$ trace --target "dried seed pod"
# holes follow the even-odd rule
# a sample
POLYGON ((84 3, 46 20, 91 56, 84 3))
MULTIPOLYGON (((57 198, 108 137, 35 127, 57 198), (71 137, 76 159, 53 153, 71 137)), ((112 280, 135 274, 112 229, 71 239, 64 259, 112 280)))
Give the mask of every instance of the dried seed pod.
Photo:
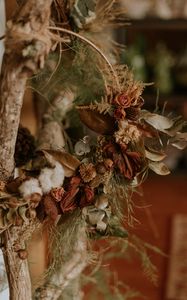
POLYGON ((81 106, 80 106, 78 107, 77 107, 81 121, 89 128, 94 131, 100 134, 104 135, 113 134, 116 128, 115 127, 115 119, 107 113, 105 114, 94 111, 89 109, 81 108, 81 106))
POLYGON ((113 161, 110 159, 105 159, 104 162, 105 167, 109 170, 113 167, 113 161))
POLYGON ((99 163, 98 165, 97 163, 96 169, 97 173, 102 175, 106 173, 107 171, 107 169, 105 165, 103 164, 105 163, 99 163))
POLYGON ((27 218, 35 219, 37 214, 35 209, 32 208, 32 209, 27 210, 26 215, 27 218))
POLYGON ((28 255, 28 252, 24 249, 20 249, 18 252, 18 254, 19 258, 23 260, 27 259, 28 255))
POLYGON ((96 199, 95 206, 96 207, 99 209, 105 209, 108 205, 108 197, 104 194, 99 195, 96 199))
POLYGON ((53 150, 43 150, 44 155, 50 155, 53 159, 57 161, 63 166, 65 173, 65 177, 70 177, 74 175, 75 171, 80 164, 80 161, 74 156, 69 153, 61 151, 53 150))

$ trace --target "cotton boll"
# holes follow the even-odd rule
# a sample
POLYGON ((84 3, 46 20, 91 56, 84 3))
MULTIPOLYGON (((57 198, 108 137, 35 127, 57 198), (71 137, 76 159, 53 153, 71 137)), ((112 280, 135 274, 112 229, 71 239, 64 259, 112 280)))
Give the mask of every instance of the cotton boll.
POLYGON ((38 178, 41 186, 44 193, 48 193, 52 188, 54 188, 62 186, 64 179, 64 169, 60 163, 59 162, 55 162, 55 168, 46 168, 42 169, 38 178))
POLYGON ((39 185, 39 181, 35 178, 31 178, 31 179, 25 181, 20 185, 19 190, 19 191, 23 197, 29 196, 34 193, 37 193, 41 195, 43 194, 42 191, 42 190, 39 185))

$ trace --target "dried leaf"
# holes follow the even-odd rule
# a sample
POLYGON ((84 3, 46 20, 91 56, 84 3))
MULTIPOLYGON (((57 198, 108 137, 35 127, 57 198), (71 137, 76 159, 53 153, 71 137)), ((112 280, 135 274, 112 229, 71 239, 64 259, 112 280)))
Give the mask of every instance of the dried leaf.
POLYGON ((54 221, 57 219, 58 215, 58 210, 57 205, 55 201, 56 200, 53 200, 52 196, 48 195, 45 195, 44 199, 43 200, 44 208, 47 215, 54 221))
POLYGON ((89 109, 81 109, 81 107, 76 108, 78 109, 81 121, 90 129, 97 133, 104 135, 113 134, 116 128, 115 127, 115 119, 108 114, 102 114, 96 111, 93 111, 89 109))
POLYGON ((151 125, 155 128, 160 131, 165 132, 166 129, 168 129, 172 127, 174 122, 170 119, 164 116, 153 113, 148 112, 150 111, 142 110, 141 113, 141 119, 144 119, 147 123, 151 125))
POLYGON ((80 164, 80 161, 74 156, 66 152, 55 150, 42 150, 42 151, 45 155, 49 155, 53 157, 52 158, 59 162, 63 167, 65 172, 65 177, 70 177, 74 175, 75 171, 80 164))
POLYGON ((149 161, 149 168, 157 174, 160 175, 166 175, 170 174, 170 172, 168 168, 165 164, 161 162, 157 162, 149 161))
POLYGON ((187 124, 180 115, 179 117, 178 117, 174 119, 173 118, 173 123, 172 127, 167 130, 165 130, 165 133, 170 136, 172 137, 176 135, 179 131, 181 131, 183 127, 187 124))
POLYGON ((182 150, 187 147, 187 134, 186 132, 184 133, 177 133, 175 137, 174 137, 169 140, 169 144, 170 144, 180 150, 182 150))
POLYGON ((182 141, 178 140, 180 141, 172 142, 171 145, 180 150, 182 150, 186 148, 187 146, 187 142, 186 141, 182 141))
POLYGON ((161 153, 156 152, 152 152, 152 151, 145 150, 145 152, 146 158, 147 158, 152 161, 158 162, 163 160, 166 156, 164 153, 160 152, 161 153))

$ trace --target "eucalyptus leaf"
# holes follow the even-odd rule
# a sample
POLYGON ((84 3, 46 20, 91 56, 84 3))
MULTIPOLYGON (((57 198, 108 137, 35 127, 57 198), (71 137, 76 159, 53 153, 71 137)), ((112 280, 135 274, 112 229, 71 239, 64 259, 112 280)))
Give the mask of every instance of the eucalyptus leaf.
POLYGON ((174 137, 169 140, 169 144, 170 144, 180 150, 182 150, 187 147, 187 134, 186 132, 182 133, 181 134, 180 132, 176 134, 175 137, 174 137))
POLYGON ((171 128, 173 125, 173 120, 170 119, 164 116, 153 113, 148 112, 150 111, 142 110, 141 115, 141 119, 144 119, 145 121, 146 122, 152 126, 156 129, 160 131, 165 132, 165 130, 171 128))
POLYGON ((176 135, 178 132, 182 130, 182 129, 186 124, 186 123, 180 115, 179 117, 178 117, 174 119, 173 118, 173 123, 172 127, 167 130, 164 131, 166 134, 172 137, 176 135))
POLYGON ((170 174, 170 170, 168 168, 165 164, 161 162, 157 162, 149 161, 149 168, 157 174, 160 175, 166 175, 170 174))
POLYGON ((171 144, 172 146, 180 150, 184 150, 187 146, 187 142, 186 141, 178 140, 180 141, 172 142, 171 144))
POLYGON ((147 158, 152 161, 158 162, 163 160, 166 156, 164 153, 153 152, 151 151, 145 150, 145 154, 146 158, 147 158))

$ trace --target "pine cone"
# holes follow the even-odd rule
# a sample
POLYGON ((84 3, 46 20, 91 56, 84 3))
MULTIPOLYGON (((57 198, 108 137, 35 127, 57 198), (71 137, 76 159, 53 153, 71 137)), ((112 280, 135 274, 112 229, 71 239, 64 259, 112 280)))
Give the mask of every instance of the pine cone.
POLYGON ((18 133, 16 142, 14 160, 15 158, 16 167, 18 167, 22 166, 28 162, 29 160, 33 158, 35 150, 35 140, 28 129, 21 126, 20 126, 18 130, 18 133))

